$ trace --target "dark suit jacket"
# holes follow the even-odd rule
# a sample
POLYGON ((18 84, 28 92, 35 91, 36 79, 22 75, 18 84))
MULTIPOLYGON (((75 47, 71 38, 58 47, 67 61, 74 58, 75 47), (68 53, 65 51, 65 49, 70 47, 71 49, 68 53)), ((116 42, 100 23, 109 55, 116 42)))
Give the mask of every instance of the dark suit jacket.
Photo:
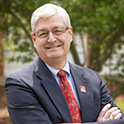
MULTIPOLYGON (((34 62, 32 63, 27 67, 14 73, 8 77, 5 83, 7 98, 8 104, 8 108, 13 124, 51 124, 68 123, 72 123, 72 121, 68 107, 64 97, 61 90, 51 72, 40 58, 39 58, 34 62)), ((81 112, 82 122, 95 122, 97 118, 102 107, 108 103, 111 103, 112 107, 116 106, 111 97, 106 86, 105 85, 102 81, 100 77, 95 71, 75 65, 71 64, 69 64, 70 66, 70 70, 73 77, 79 100, 81 112), (86 92, 81 92, 80 86, 84 86, 86 90, 86 92)))

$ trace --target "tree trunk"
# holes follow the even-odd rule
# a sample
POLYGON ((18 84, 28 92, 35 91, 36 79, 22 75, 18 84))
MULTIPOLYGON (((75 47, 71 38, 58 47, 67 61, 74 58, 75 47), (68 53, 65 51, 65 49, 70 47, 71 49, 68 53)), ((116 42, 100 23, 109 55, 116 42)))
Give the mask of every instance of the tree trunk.
POLYGON ((3 43, 2 45, 3 34, 4 33, 0 32, 0 76, 3 76, 4 74, 4 60, 3 57, 4 59, 3 55, 4 57, 3 50, 3 43))

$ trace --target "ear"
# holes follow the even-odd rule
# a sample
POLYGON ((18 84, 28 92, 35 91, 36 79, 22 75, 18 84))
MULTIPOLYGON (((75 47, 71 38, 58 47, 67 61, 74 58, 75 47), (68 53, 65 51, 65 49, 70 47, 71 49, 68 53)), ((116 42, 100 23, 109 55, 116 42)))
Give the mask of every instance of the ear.
POLYGON ((36 48, 36 38, 33 33, 31 34, 33 43, 34 48, 36 48))
POLYGON ((73 27, 71 25, 69 28, 69 32, 71 40, 72 43, 73 40, 73 36, 72 38, 73 32, 72 34, 73 27))
POLYGON ((36 39, 33 33, 31 33, 33 43, 35 43, 36 39))
POLYGON ((70 25, 69 30, 70 35, 72 35, 72 33, 73 27, 71 26, 70 25))

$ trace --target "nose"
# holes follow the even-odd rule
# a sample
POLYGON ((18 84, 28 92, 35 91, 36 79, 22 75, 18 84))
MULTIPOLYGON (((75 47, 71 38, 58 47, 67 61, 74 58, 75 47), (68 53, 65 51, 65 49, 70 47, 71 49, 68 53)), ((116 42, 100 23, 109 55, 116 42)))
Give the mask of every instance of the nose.
POLYGON ((56 39, 53 33, 50 31, 49 33, 47 42, 55 42, 56 40, 56 39))

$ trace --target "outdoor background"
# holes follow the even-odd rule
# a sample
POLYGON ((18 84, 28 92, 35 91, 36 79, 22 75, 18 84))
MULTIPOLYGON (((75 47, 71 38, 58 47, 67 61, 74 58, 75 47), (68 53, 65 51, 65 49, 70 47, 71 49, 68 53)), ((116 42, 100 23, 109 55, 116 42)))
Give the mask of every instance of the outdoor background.
POLYGON ((24 67, 31 62, 35 60, 38 56, 33 47, 31 36, 30 20, 32 12, 37 8, 46 3, 54 3, 59 5, 66 9, 70 16, 73 29, 73 43, 71 44, 71 48, 68 54, 69 62, 75 63, 84 67, 90 68, 98 72, 102 76, 103 80, 108 87, 112 96, 112 97, 117 104, 122 110, 124 113, 124 0, 0 0, 0 124, 12 124, 7 110, 7 104, 5 91, 4 87, 4 83, 7 76, 15 71, 24 67))

